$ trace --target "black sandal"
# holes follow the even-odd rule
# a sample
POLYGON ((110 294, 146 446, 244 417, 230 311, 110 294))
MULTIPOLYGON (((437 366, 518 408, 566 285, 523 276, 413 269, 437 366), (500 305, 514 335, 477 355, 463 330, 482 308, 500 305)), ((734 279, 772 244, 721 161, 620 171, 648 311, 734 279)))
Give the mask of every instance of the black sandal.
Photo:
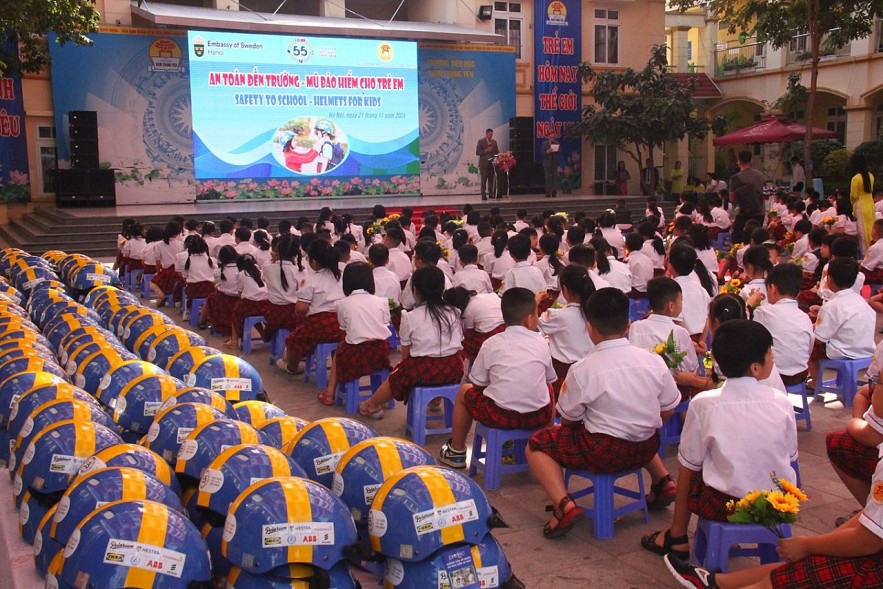
POLYGON ((559 537, 567 534, 584 515, 584 509, 574 503, 574 508, 565 513, 564 508, 568 503, 573 501, 572 497, 568 494, 563 497, 556 506, 547 505, 545 509, 552 512, 554 518, 558 521, 558 525, 554 527, 549 527, 549 521, 544 525, 543 532, 544 537, 548 539, 559 537))
POLYGON ((648 510, 659 510, 664 509, 674 502, 676 498, 677 490, 676 486, 672 489, 666 492, 666 488, 669 483, 675 484, 670 474, 664 477, 655 483, 651 484, 650 488, 653 499, 647 499, 648 510))
POLYGON ((663 531, 655 531, 649 535, 642 537, 641 542, 642 548, 659 555, 663 556, 667 554, 671 554, 680 559, 686 561, 690 558, 689 550, 673 550, 672 545, 690 544, 687 534, 680 537, 671 538, 670 529, 663 531), (663 533, 663 546, 656 545, 656 538, 663 533))

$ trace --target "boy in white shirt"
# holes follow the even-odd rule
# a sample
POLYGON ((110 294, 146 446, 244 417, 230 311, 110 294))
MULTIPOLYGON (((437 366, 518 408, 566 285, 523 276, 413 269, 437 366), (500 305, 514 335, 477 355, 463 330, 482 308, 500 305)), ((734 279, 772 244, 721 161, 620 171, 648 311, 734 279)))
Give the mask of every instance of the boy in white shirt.
POLYGON ((455 401, 453 412, 452 436, 439 452, 439 463, 462 470, 466 465, 466 438, 474 420, 490 428, 505 429, 536 429, 550 424, 554 417, 554 406, 551 400, 550 385, 556 378, 548 345, 536 331, 538 322, 534 293, 524 288, 516 287, 507 290, 502 297, 502 307, 506 330, 486 340, 480 349, 469 373, 469 383, 462 385, 455 401))
POLYGON ((668 273, 681 286, 683 297, 683 309, 682 314, 678 319, 685 327, 695 342, 702 341, 701 335, 705 332, 708 315, 708 305, 711 299, 709 292, 705 289, 697 274, 698 270, 705 271, 704 266, 698 261, 698 257, 694 249, 687 245, 676 245, 671 248, 667 261, 668 273))
POLYGON ((854 259, 843 257, 834 257, 827 265, 827 286, 835 295, 820 308, 814 329, 816 343, 810 360, 809 371, 815 383, 817 380, 819 358, 846 359, 854 359, 872 356, 875 350, 874 331, 873 327, 876 321, 876 313, 852 287, 858 274, 858 263, 854 259))
POLYGON ((666 277, 656 277, 647 282, 647 294, 652 312, 647 318, 632 323, 629 329, 628 337, 631 344, 643 349, 654 350, 660 344, 665 344, 670 335, 673 339, 676 352, 682 352, 686 355, 677 366, 671 368, 672 371, 694 372, 698 367, 698 357, 686 328, 676 324, 674 320, 681 314, 683 306, 683 297, 680 285, 673 279, 666 277))
POLYGON ((527 210, 522 208, 516 211, 516 220, 513 225, 516 232, 520 232, 522 229, 529 228, 530 224, 526 221, 528 214, 527 210))
POLYGON ((719 195, 715 194, 716 195, 707 195, 706 198, 709 204, 714 226, 723 231, 729 230, 732 224, 732 222, 726 209, 721 206, 721 200, 719 195))
MULTIPOLYGON (((808 373, 808 364, 814 343, 813 326, 807 314, 800 310, 796 299, 803 279, 801 269, 793 264, 785 263, 773 267, 768 273, 765 280, 767 304, 756 308, 752 319, 767 328, 773 337, 774 362, 785 385, 790 386, 799 384, 805 380, 808 373)), ((750 307, 754 305, 754 299, 750 298, 746 304, 750 307)))
POLYGON ((400 247, 405 240, 403 230, 397 227, 392 227, 387 229, 383 239, 383 244, 388 248, 388 267, 398 278, 400 282, 400 286, 409 280, 412 273, 412 268, 411 261, 405 253, 400 247))
MULTIPOLYGON (((413 257, 413 262, 415 270, 425 266, 430 266, 437 267, 442 254, 440 246, 437 243, 430 240, 421 240, 415 245, 413 257)), ((413 274, 402 290, 401 300, 402 306, 405 310, 413 310, 417 302, 412 286, 413 274)), ((451 288, 451 281, 444 275, 444 290, 451 288)))
POLYGON ((535 294, 546 291, 546 280, 542 270, 530 264, 527 260, 531 252, 530 238, 521 234, 517 234, 509 238, 507 247, 515 263, 513 267, 507 271, 503 278, 503 292, 511 288, 520 287, 526 288, 535 294))
POLYGON ((727 501, 741 499, 747 492, 768 487, 771 471, 793 483, 796 474, 790 464, 797 459, 797 433, 793 408, 788 397, 775 389, 757 382, 768 377, 774 368, 772 348, 773 338, 764 326, 748 320, 736 319, 722 323, 715 332, 712 353, 726 380, 722 387, 700 393, 691 400, 682 432, 678 455, 680 465, 676 499, 671 529, 661 532, 657 531, 641 539, 642 548, 661 555, 670 554, 682 559, 690 558, 687 531, 692 512, 707 520, 727 521, 727 501))
POLYGON ((453 277, 452 284, 454 287, 461 286, 467 290, 482 294, 493 292, 493 287, 489 275, 477 266, 478 256, 478 250, 475 245, 467 244, 460 248, 459 253, 459 257, 461 268, 453 277))
MULTIPOLYGON (((228 245, 236 246, 236 241, 234 235, 235 224, 229 219, 223 219, 219 224, 220 236, 210 243, 207 238, 206 241, 210 248, 209 253, 211 257, 216 258, 221 247, 228 245)), ((205 225, 202 230, 205 232, 205 225)))
POLYGON ((553 538, 566 534, 583 515, 583 509, 575 504, 564 484, 562 468, 581 468, 600 473, 613 473, 644 467, 655 456, 659 446, 658 430, 680 402, 680 394, 662 358, 651 352, 630 345, 625 337, 629 322, 629 299, 619 289, 605 287, 592 295, 585 306, 590 336, 596 346, 586 357, 572 366, 563 385, 557 405, 562 424, 541 430, 533 435, 525 452, 531 469, 553 503, 553 519, 544 526, 544 537, 553 538))
POLYGON ((865 276, 865 283, 870 284, 883 284, 883 238, 883 220, 876 220, 872 227, 872 238, 873 244, 869 247, 861 264, 860 270, 865 276))
POLYGON ((793 232, 796 238, 790 257, 791 259, 796 260, 802 259, 804 255, 810 251, 809 242, 809 234, 812 229, 812 225, 810 221, 806 219, 802 219, 796 223, 795 223, 793 232))
POLYGON ((653 261, 645 253, 641 251, 644 243, 644 238, 637 232, 631 232, 626 237, 626 247, 628 251, 627 263, 631 274, 632 279, 630 297, 635 298, 646 296, 647 286, 648 282, 654 275, 653 261))
POLYGON ((401 294, 401 285, 398 278, 387 266, 389 259, 390 251, 384 244, 373 244, 368 251, 368 257, 373 268, 372 272, 375 286, 375 295, 386 299, 390 299, 395 301, 397 305, 400 304, 401 294))

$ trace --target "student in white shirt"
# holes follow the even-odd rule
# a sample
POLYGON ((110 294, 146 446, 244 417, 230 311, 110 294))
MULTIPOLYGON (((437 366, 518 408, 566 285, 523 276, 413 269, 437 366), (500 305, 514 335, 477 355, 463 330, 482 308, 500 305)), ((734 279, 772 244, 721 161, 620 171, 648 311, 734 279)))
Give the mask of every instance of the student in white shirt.
POLYGON ((240 298, 239 281, 239 269, 237 265, 238 255, 233 247, 228 245, 221 248, 217 260, 218 270, 216 274, 214 291, 208 296, 199 319, 199 329, 206 329, 210 323, 213 332, 229 337, 232 333, 234 309, 240 298))
MULTIPOLYGON (((546 288, 550 295, 549 306, 553 303, 558 291, 558 275, 560 271, 564 266, 560 258, 558 247, 560 243, 558 238, 553 234, 544 234, 538 241, 540 256, 535 265, 542 271, 546 281, 546 288)), ((541 305, 545 304, 541 300, 541 305)))
POLYGON ((401 248, 404 238, 403 232, 400 228, 392 227, 387 230, 383 238, 383 244, 387 247, 389 255, 388 269, 394 273, 398 278, 401 284, 407 282, 411 275, 412 271, 411 261, 401 248))
POLYGON ((389 356, 390 348, 388 343, 390 316, 388 299, 376 296, 371 266, 367 263, 355 262, 345 268, 342 279, 343 292, 346 296, 336 302, 338 323, 346 335, 338 345, 336 354, 332 357, 332 365, 326 390, 319 394, 318 399, 321 404, 330 406, 335 404, 338 383, 348 382, 382 369, 390 370, 389 356))
POLYGON ((773 267, 766 275, 766 297, 768 304, 759 307, 754 311, 753 320, 765 326, 773 337, 773 345, 774 363, 786 386, 799 384, 806 379, 809 359, 813 348, 814 338, 812 323, 806 313, 799 309, 796 299, 802 283, 802 270, 794 264, 784 263, 773 267))
POLYGON ((254 258, 254 254, 257 249, 251 242, 252 231, 246 227, 239 227, 235 230, 234 237, 236 243, 234 247, 239 255, 252 255, 254 258))
POLYGON ((774 367, 772 349, 773 340, 766 328, 755 322, 737 319, 723 323, 715 330, 713 346, 716 361, 727 379, 723 387, 705 391, 693 397, 687 411, 678 453, 680 465, 675 506, 671 528, 663 532, 655 532, 641 539, 641 547, 661 555, 671 553, 683 560, 689 556, 687 529, 692 513, 709 520, 727 522, 727 500, 738 500, 751 490, 767 488, 771 471, 790 481, 796 480, 791 464, 798 456, 796 425, 793 408, 787 396, 759 382, 769 376, 774 367))
POLYGON ((493 248, 492 252, 483 259, 482 266, 486 270, 490 276, 495 290, 499 288, 502 283, 504 276, 515 263, 507 249, 509 237, 507 231, 503 230, 494 231, 491 241, 493 248))
MULTIPOLYGON (((413 263, 415 270, 427 265, 437 267, 441 258, 442 254, 440 246, 436 242, 429 240, 421 240, 416 244, 413 255, 413 263)), ((403 309, 408 310, 414 309, 419 302, 413 287, 412 275, 402 290, 401 302, 403 309)), ((451 288, 452 284, 446 275, 442 272, 444 279, 444 290, 451 288)))
POLYGON ((443 301, 445 278, 441 270, 431 264, 416 269, 412 278, 412 286, 418 303, 412 311, 404 311, 402 315, 400 335, 402 359, 390 374, 389 379, 380 386, 371 398, 359 405, 360 415, 379 419, 383 417, 383 408, 392 398, 405 402, 414 386, 442 385, 459 383, 462 378, 464 369, 461 355, 463 335, 457 309, 443 301))
POLYGON ((590 241, 590 246, 594 247, 596 254, 596 261, 595 265, 599 275, 611 286, 615 287, 621 290, 626 294, 630 293, 632 286, 632 279, 631 272, 627 264, 616 259, 613 254, 609 245, 603 237, 595 235, 590 241))
MULTIPOLYGON (((228 219, 223 219, 219 225, 220 235, 210 243, 210 254, 213 258, 217 258, 217 255, 221 247, 225 245, 230 245, 235 246, 237 242, 234 236, 234 231, 235 227, 233 222, 228 219)), ((207 228, 204 224, 203 229, 204 235, 207 228)), ((206 239, 207 244, 210 242, 206 239)))
POLYGON ((187 242, 187 255, 183 259, 181 272, 185 282, 184 293, 191 308, 185 309, 184 313, 187 318, 192 308, 192 302, 196 299, 209 297, 215 290, 214 284, 216 263, 208 254, 208 249, 204 240, 197 236, 189 236, 187 242))
POLYGON ((397 276, 388 268, 389 256, 390 251, 384 244, 374 244, 368 250, 368 255, 370 262, 373 267, 372 273, 373 275, 375 295, 390 300, 394 301, 397 306, 401 304, 401 285, 397 276))
POLYGON ((466 438, 473 422, 477 421, 487 427, 506 429, 537 429, 551 424, 554 417, 554 404, 551 397, 549 384, 555 377, 548 346, 540 335, 536 333, 537 321, 535 294, 525 288, 515 287, 502 294, 502 306, 506 330, 486 340, 472 366, 467 383, 461 386, 455 402, 452 436, 440 450, 439 460, 442 464, 459 469, 466 468, 466 438))
POLYGON ((868 357, 872 356, 875 350, 874 329, 876 314, 863 298, 851 288, 855 282, 858 274, 858 263, 853 259, 845 257, 834 257, 827 265, 827 286, 835 295, 820 308, 814 329, 817 346, 809 365, 809 370, 814 382, 817 381, 818 359, 823 355, 828 358, 837 359, 845 358, 852 359, 868 357), (823 352, 820 345, 824 345, 823 352))
POLYGON ((795 260, 799 260, 810 251, 808 234, 812 229, 812 225, 810 221, 806 219, 802 219, 795 224, 793 232, 796 238, 790 255, 790 259, 795 260))
POLYGON ((876 220, 872 227, 872 244, 868 249, 861 263, 860 271, 865 275, 865 283, 870 284, 883 284, 883 220, 876 220))
POLYGON ((674 320, 682 313, 683 297, 680 286, 675 280, 667 277, 657 277, 650 280, 647 285, 647 292, 652 312, 647 318, 632 323, 629 329, 628 338, 632 345, 655 352, 655 348, 660 344, 665 344, 671 334, 677 352, 683 352, 685 355, 679 364, 670 370, 694 372, 698 367, 698 358, 688 332, 683 326, 676 324, 674 320))
POLYGON ((594 346, 588 334, 583 307, 586 301, 596 290, 585 268, 577 265, 568 265, 561 269, 558 278, 559 284, 558 289, 565 302, 564 306, 557 308, 550 308, 539 318, 539 329, 548 339, 553 365, 557 378, 553 386, 556 399, 569 369, 573 364, 587 356, 594 346))
POLYGON ((626 237, 626 245, 628 252, 627 262, 632 279, 630 294, 631 297, 641 297, 646 296, 647 283, 654 275, 653 261, 641 250, 644 244, 644 238, 637 232, 631 232, 626 237))
POLYGON ((725 231, 730 229, 732 222, 726 209, 721 206, 721 200, 719 195, 708 195, 706 198, 711 208, 711 213, 714 225, 721 231, 725 231))
POLYGON ((515 263, 503 277, 502 286, 502 291, 517 287, 526 288, 535 294, 546 292, 546 280, 541 270, 527 261, 531 251, 530 238, 525 235, 517 234, 509 238, 507 249, 515 263))
POLYGON ((708 315, 708 304, 717 287, 712 282, 704 266, 699 262, 695 250, 687 244, 674 244, 670 250, 668 260, 668 274, 676 280, 681 287, 684 301, 682 317, 678 318, 701 349, 705 350, 703 336, 705 332, 708 315))
POLYGON ((336 302, 344 297, 343 291, 340 283, 339 256, 336 250, 325 240, 317 239, 310 244, 309 255, 309 264, 314 273, 308 276, 298 293, 297 314, 306 315, 303 321, 286 339, 286 348, 285 357, 278 360, 276 366, 287 373, 295 374, 301 371, 300 363, 319 343, 338 342, 344 339, 337 320, 336 302))
POLYGON ((474 238, 474 244, 478 250, 478 260, 483 269, 490 274, 490 265, 487 257, 494 254, 494 247, 492 243, 493 229, 489 222, 485 221, 480 221, 477 226, 478 238, 474 238))
POLYGON ((139 222, 134 222, 131 228, 131 234, 129 238, 122 247, 121 250, 126 272, 130 272, 144 269, 144 257, 147 244, 144 234, 145 230, 144 226, 139 222))
POLYGON ((616 226, 616 216, 613 210, 608 209, 598 218, 597 222, 601 232, 601 235, 607 243, 611 249, 615 258, 622 260, 625 256, 625 240, 622 233, 616 226))
POLYGON ((516 232, 520 232, 522 229, 529 228, 530 226, 527 220, 528 216, 528 213, 526 209, 518 209, 516 212, 516 220, 513 225, 516 232))
POLYGON ((158 242, 154 250, 154 261, 156 265, 156 271, 150 285, 151 291, 158 307, 164 306, 166 296, 173 294, 175 300, 179 299, 183 281, 182 277, 175 267, 176 256, 185 250, 182 237, 180 224, 174 221, 170 221, 163 231, 162 240, 158 242))
POLYGON ((274 253, 277 259, 267 262, 262 266, 263 278, 267 286, 268 296, 268 309, 264 314, 267 321, 264 330, 264 339, 271 339, 274 333, 280 330, 294 331, 304 318, 296 312, 298 292, 308 275, 302 259, 300 237, 286 232, 279 236, 276 242, 274 253))
POLYGON ((858 235, 858 232, 852 204, 848 197, 841 197, 836 200, 837 219, 832 228, 832 232, 853 236, 858 235))
POLYGON ((461 247, 459 251, 459 257, 461 269, 454 274, 454 278, 451 282, 453 287, 461 286, 467 290, 476 292, 477 294, 492 293, 493 289, 490 278, 486 272, 477 266, 478 256, 478 250, 474 245, 468 244, 461 247))
POLYGON ((755 299, 755 305, 761 305, 765 303, 767 293, 765 281, 767 273, 773 268, 770 258, 769 250, 764 245, 756 245, 745 248, 746 253, 743 258, 743 264, 745 269, 744 274, 745 281, 743 288, 739 291, 739 296, 747 302, 755 292, 760 294, 755 299))
POLYGON ((463 355, 466 360, 474 361, 484 341, 500 332, 505 328, 501 306, 500 296, 495 293, 486 293, 478 294, 463 287, 454 287, 445 291, 444 296, 445 301, 459 310, 462 315, 462 323, 464 335, 463 342, 463 355))
MULTIPOLYGON (((238 257, 236 263, 238 271, 237 282, 238 300, 233 310, 232 325, 232 337, 224 343, 225 347, 239 349, 243 338, 252 336, 243 332, 245 318, 265 315, 268 307, 268 296, 267 287, 263 280, 260 268, 253 256, 246 254, 238 257)), ((263 324, 257 329, 263 337, 263 324)))
POLYGON ((255 249, 251 254, 255 259, 259 268, 262 268, 266 263, 270 261, 272 254, 272 243, 268 232, 263 229, 256 229, 252 234, 252 243, 255 249))
POLYGON ((526 453, 528 464, 553 504, 553 519, 544 526, 544 537, 553 538, 566 534, 585 512, 568 495, 563 478, 562 467, 587 469, 593 472, 620 472, 643 467, 655 456, 659 446, 658 430, 680 402, 680 394, 662 359, 654 353, 630 345, 625 337, 629 322, 629 299, 616 288, 606 288, 593 293, 584 307, 594 348, 587 356, 572 366, 567 375, 557 405, 562 424, 538 431, 530 439, 526 453))
POLYGON ((638 227, 638 231, 644 240, 641 250, 653 263, 654 275, 661 275, 665 273, 664 261, 666 253, 664 244, 662 239, 656 232, 656 228, 652 227, 652 223, 642 222, 638 227))

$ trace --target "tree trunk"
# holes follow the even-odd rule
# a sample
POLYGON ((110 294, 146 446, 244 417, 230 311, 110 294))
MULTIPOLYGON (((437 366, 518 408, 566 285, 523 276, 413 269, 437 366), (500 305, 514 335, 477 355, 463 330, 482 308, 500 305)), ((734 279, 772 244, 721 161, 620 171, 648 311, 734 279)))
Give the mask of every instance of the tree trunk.
POLYGON ((804 163, 813 163, 808 171, 809 175, 805 183, 807 188, 812 185, 812 177, 816 170, 821 168, 822 162, 812 162, 812 119, 817 89, 818 70, 820 57, 820 44, 823 33, 820 29, 817 17, 819 8, 817 0, 807 0, 807 13, 808 35, 811 46, 810 81, 807 99, 805 120, 806 128, 804 143, 804 163))

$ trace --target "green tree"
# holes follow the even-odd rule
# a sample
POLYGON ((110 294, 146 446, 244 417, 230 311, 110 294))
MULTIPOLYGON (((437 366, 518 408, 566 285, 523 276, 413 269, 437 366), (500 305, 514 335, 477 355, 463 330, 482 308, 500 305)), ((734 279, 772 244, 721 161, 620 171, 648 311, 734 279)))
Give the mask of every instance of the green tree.
POLYGON ((99 14, 91 0, 6 0, 0 13, 0 40, 4 41, 0 49, 0 75, 10 72, 37 73, 47 66, 49 61, 48 51, 44 35, 50 32, 56 33, 58 43, 63 44, 73 42, 79 45, 90 45, 89 33, 96 31, 99 23, 99 14), (5 50, 6 42, 10 39, 18 39, 19 51, 10 52, 5 50))
POLYGON ((670 4, 677 9, 684 10, 700 4, 706 6, 709 12, 730 23, 730 32, 742 31, 743 37, 756 36, 759 43, 768 43, 775 48, 786 46, 797 34, 806 33, 810 46, 810 83, 806 99, 807 115, 807 129, 804 145, 804 159, 810 160, 810 147, 812 143, 812 131, 811 118, 815 104, 818 74, 818 67, 824 39, 824 48, 828 53, 841 48, 852 40, 868 37, 874 30, 875 17, 883 14, 883 0, 671 0, 670 4))
MULTIPOLYGON (((569 130, 569 134, 583 136, 593 145, 615 145, 629 155, 644 173, 646 157, 654 165, 654 149, 663 147, 666 142, 677 141, 685 137, 704 138, 712 125, 703 117, 698 115, 700 108, 694 97, 694 85, 692 80, 686 83, 673 77, 670 73, 667 61, 665 44, 652 47, 650 59, 642 70, 596 71, 587 61, 578 66, 581 77, 590 87, 589 92, 592 102, 583 108, 582 120, 569 130)), ((719 116, 714 123, 715 130, 721 130, 725 121, 719 116)))

